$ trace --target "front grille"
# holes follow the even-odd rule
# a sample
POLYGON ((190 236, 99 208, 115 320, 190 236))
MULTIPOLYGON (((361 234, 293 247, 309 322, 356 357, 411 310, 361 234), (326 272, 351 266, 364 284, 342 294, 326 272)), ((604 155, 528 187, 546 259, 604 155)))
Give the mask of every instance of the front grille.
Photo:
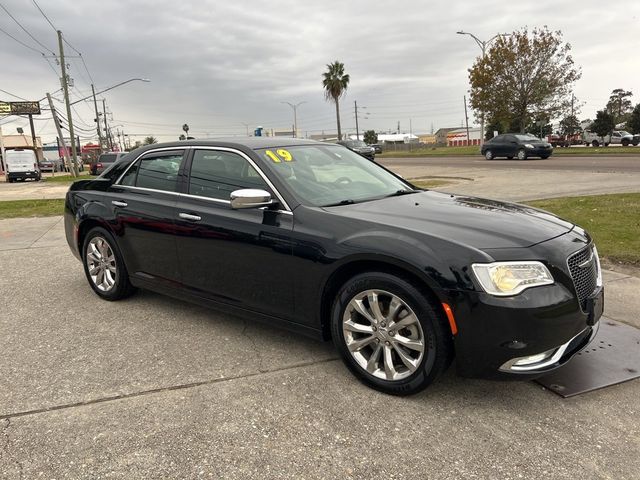
POLYGON ((582 310, 586 311, 587 298, 597 289, 598 267, 599 267, 595 252, 592 246, 589 246, 568 257, 567 262, 576 291, 577 296, 582 310))

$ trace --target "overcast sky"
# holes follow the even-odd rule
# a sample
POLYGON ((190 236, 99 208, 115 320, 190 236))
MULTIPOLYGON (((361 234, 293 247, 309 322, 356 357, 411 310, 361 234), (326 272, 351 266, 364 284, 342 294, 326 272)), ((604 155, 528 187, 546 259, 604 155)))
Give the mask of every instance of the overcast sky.
MULTIPOLYGON (((583 71, 574 93, 583 103, 581 118, 593 117, 615 87, 634 91, 634 103, 640 102, 640 0, 626 0, 610 5, 597 0, 575 2, 543 1, 405 1, 401 2, 351 1, 202 1, 38 0, 40 7, 84 58, 98 91, 132 77, 149 78, 151 83, 132 82, 103 95, 115 125, 132 135, 153 134, 161 140, 178 139, 182 124, 189 123, 193 137, 241 135, 259 125, 276 129, 292 128, 292 108, 280 102, 306 102, 298 108, 298 125, 303 134, 335 130, 335 107, 324 100, 321 82, 326 63, 338 59, 352 78, 346 95, 341 102, 343 129, 355 132, 354 101, 361 105, 360 129, 395 130, 399 120, 401 130, 422 133, 441 127, 460 126, 464 118, 463 96, 468 92, 467 70, 481 50, 470 37, 454 34, 462 28, 486 39, 499 32, 544 25, 563 31, 564 39, 572 45, 574 59, 583 71)), ((0 32, 0 89, 27 99, 38 99, 60 88, 54 59, 49 66, 42 55, 23 46, 0 32)), ((0 0, 1 4, 47 49, 58 52, 55 32, 30 0, 0 0)), ((76 83, 71 95, 76 100, 90 93, 89 78, 78 58, 69 58, 70 74, 76 83)), ((39 51, 44 50, 0 8, 0 28, 39 51)), ((94 129, 92 103, 80 102, 73 117, 88 138, 94 129)), ((48 111, 35 124, 44 141, 55 140, 55 130, 48 111)), ((15 133, 15 127, 29 125, 24 118, 0 120, 5 134, 15 133)), ((0 100, 18 100, 1 91, 0 100)), ((73 49, 65 45, 67 54, 74 55, 73 49)))

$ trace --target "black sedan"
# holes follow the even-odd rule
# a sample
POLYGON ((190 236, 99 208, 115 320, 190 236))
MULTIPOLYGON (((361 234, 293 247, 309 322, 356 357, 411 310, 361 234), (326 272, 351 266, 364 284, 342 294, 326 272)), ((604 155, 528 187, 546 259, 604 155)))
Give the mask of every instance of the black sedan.
POLYGON ((553 152, 553 148, 551 144, 532 135, 526 134, 501 134, 484 143, 481 149, 481 153, 488 161, 498 157, 505 157, 509 159, 517 158, 520 160, 525 160, 530 157, 539 157, 543 159, 549 158, 553 152))
POLYGON ((421 190, 391 172, 340 146, 309 141, 257 138, 238 141, 188 141, 144 146, 114 164, 96 179, 74 182, 65 199, 65 231, 71 250, 81 260, 90 286, 104 300, 119 300, 141 287, 243 315, 322 339, 332 339, 350 371, 367 385, 391 394, 410 394, 425 388, 449 366, 455 354, 459 373, 467 376, 532 378, 562 365, 593 340, 603 308, 603 288, 597 251, 590 237, 583 229, 545 212, 520 205, 421 190))
POLYGON ((359 154, 372 161, 374 161, 376 152, 374 147, 367 145, 364 141, 360 140, 343 140, 335 143, 344 146, 354 152, 359 154))

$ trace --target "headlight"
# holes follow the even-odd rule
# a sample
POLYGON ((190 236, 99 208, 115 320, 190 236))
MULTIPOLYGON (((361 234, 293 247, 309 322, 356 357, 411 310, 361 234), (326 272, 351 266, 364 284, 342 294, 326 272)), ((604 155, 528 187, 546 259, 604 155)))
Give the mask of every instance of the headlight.
POLYGON ((533 149, 535 147, 531 144, 525 144, 525 146, 524 144, 525 148, 533 149))
POLYGON ((509 296, 518 294, 528 288, 537 286, 553 284, 554 282, 553 278, 547 267, 540 262, 534 261, 524 261, 522 262, 498 262, 487 264, 473 264, 472 269, 475 275, 482 287, 487 293, 498 296, 509 296))

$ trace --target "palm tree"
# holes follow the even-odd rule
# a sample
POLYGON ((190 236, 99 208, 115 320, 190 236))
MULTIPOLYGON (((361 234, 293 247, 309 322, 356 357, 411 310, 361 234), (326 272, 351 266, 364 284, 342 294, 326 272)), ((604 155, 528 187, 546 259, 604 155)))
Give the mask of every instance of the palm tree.
POLYGON ((145 137, 143 144, 144 145, 149 145, 158 143, 158 142, 156 138, 152 136, 147 136, 149 137, 145 137))
POLYGON ((327 64, 328 72, 323 73, 323 85, 325 92, 325 100, 331 100, 335 103, 336 109, 338 140, 341 140, 341 129, 339 109, 339 98, 343 96, 347 88, 350 79, 349 75, 344 73, 344 64, 336 60, 336 61, 330 64, 327 64))

